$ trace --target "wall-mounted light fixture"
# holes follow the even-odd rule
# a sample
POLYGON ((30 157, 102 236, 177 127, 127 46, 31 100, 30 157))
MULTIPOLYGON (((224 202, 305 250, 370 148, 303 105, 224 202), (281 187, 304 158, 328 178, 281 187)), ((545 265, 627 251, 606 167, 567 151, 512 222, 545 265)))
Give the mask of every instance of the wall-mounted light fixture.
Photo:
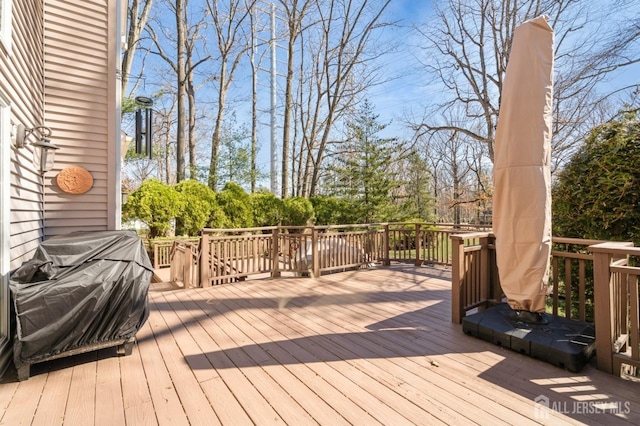
POLYGON ((129 192, 128 192, 123 189, 121 191, 121 202, 123 207, 125 205, 127 201, 129 196, 129 192))
POLYGON ((35 161, 38 166, 41 173, 45 173, 53 168, 55 157, 55 151, 60 148, 52 143, 49 138, 52 132, 50 128, 42 126, 26 129, 24 125, 18 124, 15 130, 15 136, 14 143, 17 148, 24 148, 27 144, 27 138, 36 131, 39 131, 40 137, 38 141, 31 143, 35 148, 35 161))

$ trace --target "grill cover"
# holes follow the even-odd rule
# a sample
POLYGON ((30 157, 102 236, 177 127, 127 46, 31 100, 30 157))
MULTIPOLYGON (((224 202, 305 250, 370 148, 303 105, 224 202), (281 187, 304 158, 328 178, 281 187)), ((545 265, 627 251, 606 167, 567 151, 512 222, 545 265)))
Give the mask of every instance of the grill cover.
POLYGON ((36 363, 40 360, 89 345, 132 338, 148 318, 148 291, 153 269, 141 239, 132 231, 105 231, 101 232, 80 232, 51 238, 43 242, 37 249, 32 259, 25 263, 11 274, 10 285, 16 324, 16 332, 13 346, 15 365, 36 363))

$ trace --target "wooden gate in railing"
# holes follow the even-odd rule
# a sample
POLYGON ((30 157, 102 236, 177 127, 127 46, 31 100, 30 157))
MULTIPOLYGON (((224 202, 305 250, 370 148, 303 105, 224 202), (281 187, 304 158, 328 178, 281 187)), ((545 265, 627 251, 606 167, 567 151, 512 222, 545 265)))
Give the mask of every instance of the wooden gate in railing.
POLYGON ((274 245, 278 232, 277 227, 263 227, 231 230, 213 229, 203 229, 201 233, 200 252, 200 286, 207 287, 211 285, 242 281, 251 275, 264 274, 271 274, 277 261, 277 249, 274 245))
POLYGON ((197 287, 199 284, 199 248, 197 244, 192 241, 186 240, 174 240, 171 247, 170 256, 171 260, 170 267, 170 281, 183 284, 184 288, 197 287))

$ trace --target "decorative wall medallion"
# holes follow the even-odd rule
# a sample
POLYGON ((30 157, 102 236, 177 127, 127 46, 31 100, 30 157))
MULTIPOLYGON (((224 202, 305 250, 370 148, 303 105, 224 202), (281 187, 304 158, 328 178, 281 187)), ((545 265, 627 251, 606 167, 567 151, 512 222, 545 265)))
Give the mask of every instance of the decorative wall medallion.
POLYGON ((93 186, 93 179, 90 173, 85 169, 81 167, 68 167, 64 169, 57 175, 56 180, 58 187, 63 191, 70 194, 84 194, 93 186))

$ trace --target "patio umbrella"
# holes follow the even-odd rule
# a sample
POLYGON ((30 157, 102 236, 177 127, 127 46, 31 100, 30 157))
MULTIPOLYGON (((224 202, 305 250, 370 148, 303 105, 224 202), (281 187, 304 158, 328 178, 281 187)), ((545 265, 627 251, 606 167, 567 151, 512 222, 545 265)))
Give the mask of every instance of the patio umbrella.
POLYGON ((511 308, 524 318, 542 319, 540 313, 545 311, 546 288, 548 283, 551 242, 550 145, 552 133, 553 57, 554 35, 545 15, 520 24, 515 31, 504 82, 495 142, 494 161, 494 184, 493 213, 497 263, 500 282, 511 308))

